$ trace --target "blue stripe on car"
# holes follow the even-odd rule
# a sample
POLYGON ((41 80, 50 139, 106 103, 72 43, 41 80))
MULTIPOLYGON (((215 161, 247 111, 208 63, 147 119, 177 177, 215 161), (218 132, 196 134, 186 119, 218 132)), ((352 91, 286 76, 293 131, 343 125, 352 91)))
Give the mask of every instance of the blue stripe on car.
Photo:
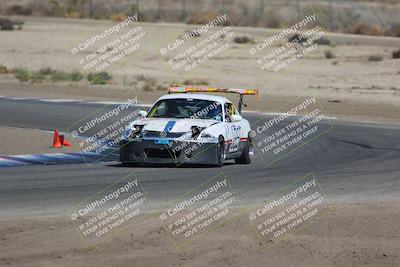
POLYGON ((163 132, 167 133, 171 131, 176 122, 177 121, 168 121, 168 122, 165 127, 163 131, 163 132))

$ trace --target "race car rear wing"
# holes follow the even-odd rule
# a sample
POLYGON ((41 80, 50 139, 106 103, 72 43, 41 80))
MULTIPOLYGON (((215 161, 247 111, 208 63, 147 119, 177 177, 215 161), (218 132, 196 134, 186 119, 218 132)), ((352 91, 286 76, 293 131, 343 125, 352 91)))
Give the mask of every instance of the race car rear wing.
POLYGON ((206 93, 233 93, 238 94, 240 95, 238 107, 238 112, 241 113, 242 105, 243 105, 247 106, 243 103, 243 96, 246 95, 253 95, 258 96, 259 91, 256 89, 239 89, 223 88, 201 87, 169 87, 168 91, 169 95, 171 93, 193 93, 197 92, 206 93))

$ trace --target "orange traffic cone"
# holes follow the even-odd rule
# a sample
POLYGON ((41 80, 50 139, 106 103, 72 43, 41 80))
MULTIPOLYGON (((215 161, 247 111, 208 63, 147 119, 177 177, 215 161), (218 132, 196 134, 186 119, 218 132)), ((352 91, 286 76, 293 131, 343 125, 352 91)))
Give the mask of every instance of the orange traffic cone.
POLYGON ((63 146, 68 146, 68 147, 73 145, 65 139, 65 136, 62 143, 63 146))
POLYGON ((59 133, 57 129, 54 131, 53 144, 53 148, 60 148, 62 147, 62 143, 61 142, 59 133))

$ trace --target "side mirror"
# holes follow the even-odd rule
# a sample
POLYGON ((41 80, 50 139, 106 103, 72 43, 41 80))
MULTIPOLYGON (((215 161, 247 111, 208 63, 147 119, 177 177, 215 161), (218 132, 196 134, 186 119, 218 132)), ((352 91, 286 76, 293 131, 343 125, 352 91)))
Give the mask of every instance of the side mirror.
POLYGON ((138 110, 138 113, 140 117, 146 117, 148 114, 146 111, 142 110, 138 110))
POLYGON ((231 115, 231 118, 233 122, 238 122, 242 120, 242 116, 234 114, 235 115, 231 115))

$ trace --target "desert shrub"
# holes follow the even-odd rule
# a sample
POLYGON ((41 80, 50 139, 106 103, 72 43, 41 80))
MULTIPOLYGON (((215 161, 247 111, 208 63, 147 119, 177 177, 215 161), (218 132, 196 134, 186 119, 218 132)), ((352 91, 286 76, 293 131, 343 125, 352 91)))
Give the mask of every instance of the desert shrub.
POLYGON ((15 29, 14 26, 17 26, 17 29, 20 30, 22 29, 22 25, 24 24, 24 21, 18 20, 11 20, 7 18, 0 18, 0 30, 13 30, 15 29))
MULTIPOLYGON (((346 32, 351 32, 354 27, 354 25, 358 25, 360 22, 361 15, 356 12, 349 7, 347 7, 347 8, 343 6, 343 8, 339 11, 341 12, 335 12, 334 16, 331 14, 332 10, 327 9, 324 15, 325 19, 324 22, 320 22, 323 24, 328 25, 334 26, 332 30, 346 32), (333 19, 333 25, 331 25, 331 20, 333 19)), ((318 17, 321 18, 321 16, 318 17)))
POLYGON ((234 43, 243 44, 252 43, 254 42, 253 38, 250 38, 246 36, 237 36, 239 37, 235 37, 233 40, 234 43))
POLYGON ((157 91, 167 91, 168 87, 164 85, 157 85, 156 88, 157 91))
POLYGON ((186 80, 182 83, 185 85, 193 85, 194 83, 194 81, 190 80, 186 80))
POLYGON ((172 80, 170 84, 172 86, 178 87, 180 84, 178 81, 174 80, 172 80))
MULTIPOLYGON (((50 80, 54 82, 65 81, 79 81, 83 79, 84 77, 79 71, 67 72, 62 71, 54 70, 49 67, 45 68, 43 68, 36 72, 30 73, 26 70, 21 68, 18 68, 13 71, 15 75, 16 78, 21 81, 26 81, 30 80, 33 82, 40 82, 48 80, 50 80)), ((1 72, 1 68, 0 66, 0 70, 1 72)))
POLYGON ((384 60, 382 59, 384 58, 380 55, 371 55, 368 59, 369 61, 373 61, 375 62, 384 60))
POLYGON ((22 23, 18 23, 16 24, 17 26, 17 30, 22 30, 23 21, 22 23))
POLYGON ((136 79, 139 81, 145 81, 147 78, 142 74, 140 74, 136 76, 136 79))
POLYGON ((70 73, 69 74, 69 80, 74 81, 79 81, 83 79, 85 77, 78 71, 74 71, 70 73))
POLYGON ((139 7, 140 6, 135 3, 131 4, 131 5, 127 14, 127 16, 132 16, 136 14, 138 15, 138 19, 141 21, 144 21, 144 16, 139 7))
POLYGON ((368 33, 370 30, 370 28, 368 24, 364 23, 360 23, 354 27, 351 32, 351 33, 356 34, 364 35, 368 34, 368 33))
POLYGON ((369 35, 380 36, 384 34, 384 32, 380 27, 376 25, 372 26, 366 23, 358 23, 353 29, 351 33, 362 35, 369 35))
POLYGON ((325 50, 324 52, 325 58, 330 59, 336 58, 335 54, 331 51, 329 50, 325 50))
POLYGON ((155 83, 151 81, 147 81, 143 83, 141 87, 142 90, 145 91, 154 91, 155 85, 155 83))
POLYGON ((29 72, 25 69, 21 68, 17 68, 14 70, 14 74, 17 79, 22 82, 27 82, 29 79, 29 72))
POLYGON ((84 13, 83 15, 84 10, 86 10, 85 5, 88 4, 89 4, 87 0, 63 0, 65 9, 64 16, 68 18, 80 18, 84 17, 84 13))
POLYGON ((70 80, 69 75, 69 74, 63 71, 53 71, 50 73, 50 77, 51 81, 56 82, 61 81, 65 81, 70 80))
POLYGON ((199 80, 187 80, 183 81, 183 84, 186 85, 209 85, 209 82, 206 80, 203 79, 199 80))
POLYGON ((197 82, 199 83, 196 84, 201 85, 209 85, 209 82, 206 80, 203 79, 197 82))
POLYGON ((400 57, 400 49, 397 50, 392 52, 392 58, 395 59, 399 59, 400 57))
POLYGON ((81 18, 83 17, 81 13, 81 12, 78 11, 74 9, 68 8, 67 7, 67 11, 65 13, 65 17, 68 18, 81 18))
MULTIPOLYGON (((196 25, 206 24, 210 22, 216 18, 219 14, 215 11, 207 11, 205 12, 197 12, 189 15, 188 19, 186 19, 186 24, 198 24, 196 25)), ((229 21, 224 21, 219 24, 219 26, 229 26, 229 21)))
POLYGON ((29 6, 24 6, 26 7, 19 5, 12 5, 6 9, 6 14, 10 16, 15 15, 23 15, 27 16, 32 14, 32 8, 29 6))
POLYGON ((79 81, 83 79, 84 77, 79 71, 75 71, 68 73, 68 72, 53 70, 50 68, 40 69, 39 72, 40 74, 46 76, 50 76, 50 78, 53 82, 64 81, 79 81))
POLYGON ((46 76, 43 73, 39 72, 35 72, 31 74, 30 73, 29 79, 33 82, 41 82, 45 80, 46 80, 46 76))
POLYGON ((315 43, 313 44, 322 45, 331 45, 331 44, 330 40, 327 39, 323 37, 321 37, 313 42, 315 43))
POLYGON ((393 25, 387 30, 386 35, 388 35, 396 37, 400 37, 400 24, 397 24, 393 25))
POLYGON ((336 60, 332 62, 332 65, 338 65, 338 60, 337 62, 336 60))
POLYGON ((53 73, 55 71, 53 70, 49 67, 46 68, 43 68, 39 70, 39 73, 43 75, 49 75, 53 73))
POLYGON ((384 31, 380 27, 375 25, 376 26, 372 26, 370 30, 369 35, 377 36, 381 36, 384 35, 384 31))
POLYGON ((14 25, 11 20, 7 19, 0 18, 0 30, 6 31, 10 31, 14 30, 14 25))
POLYGON ((281 17, 276 14, 275 12, 269 11, 268 11, 267 15, 265 19, 266 19, 265 24, 266 27, 274 28, 278 28, 282 23, 281 17))
POLYGON ((87 76, 87 80, 92 84, 106 84, 110 79, 111 81, 112 77, 109 73, 102 71, 104 72, 95 73, 91 73, 87 76))
POLYGON ((5 74, 9 73, 9 71, 5 65, 0 64, 0 76, 1 74, 5 74))
POLYGON ((155 90, 154 89, 154 88, 151 84, 147 83, 145 83, 144 85, 143 83, 142 90, 147 92, 155 90))
POLYGON ((64 17, 65 13, 65 11, 63 7, 57 2, 59 1, 51 0, 52 7, 51 8, 48 15, 50 16, 57 17, 64 17))
POLYGON ((121 22, 127 19, 127 16, 123 14, 118 14, 116 15, 111 15, 110 18, 112 21, 118 22, 121 22))
POLYGON ((156 86, 156 80, 151 78, 149 78, 143 81, 141 81, 141 89, 144 91, 153 91, 156 86))

